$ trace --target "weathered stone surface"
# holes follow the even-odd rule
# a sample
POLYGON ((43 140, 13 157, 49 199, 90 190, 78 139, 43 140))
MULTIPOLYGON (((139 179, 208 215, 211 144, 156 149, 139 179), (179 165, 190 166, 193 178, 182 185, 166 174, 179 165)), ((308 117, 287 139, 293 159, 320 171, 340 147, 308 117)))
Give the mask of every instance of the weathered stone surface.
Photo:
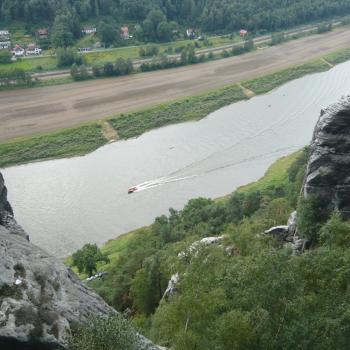
POLYGON ((302 254, 307 247, 309 241, 302 239, 298 236, 297 227, 297 213, 295 210, 290 216, 288 220, 287 225, 282 225, 273 227, 265 231, 264 234, 273 236, 279 240, 282 244, 291 247, 294 255, 302 254))
MULTIPOLYGON (((85 323, 91 315, 107 315, 117 313, 114 309, 108 306, 98 295, 88 288, 59 260, 28 241, 25 233, 15 221, 11 207, 7 200, 7 190, 0 172, 0 325, 0 349, 57 349, 65 346, 71 331, 71 327, 77 324, 85 323)), ((155 350, 159 348, 140 335, 140 349, 155 350)))
POLYGON ((13 211, 11 206, 7 199, 7 189, 5 186, 3 177, 1 173, 0 174, 0 225, 6 227, 9 231, 10 233, 14 233, 22 236, 28 239, 28 236, 24 231, 17 223, 14 218, 13 211))
POLYGON ((310 148, 310 153, 303 190, 305 196, 315 193, 330 212, 335 209, 340 211, 344 217, 350 218, 350 97, 345 97, 338 102, 321 111, 321 115, 315 128, 310 148))

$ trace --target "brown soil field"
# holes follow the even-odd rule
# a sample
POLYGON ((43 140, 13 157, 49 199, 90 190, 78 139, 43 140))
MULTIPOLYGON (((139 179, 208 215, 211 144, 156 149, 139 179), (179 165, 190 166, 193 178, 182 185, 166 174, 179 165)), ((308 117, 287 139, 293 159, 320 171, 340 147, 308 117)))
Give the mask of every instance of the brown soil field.
POLYGON ((110 116, 121 112, 125 112, 192 95, 276 71, 323 55, 344 47, 350 46, 350 28, 344 28, 327 34, 311 36, 285 43, 285 44, 255 51, 247 54, 190 66, 133 75, 125 77, 102 79, 40 88, 22 89, 0 92, 0 140, 3 140, 71 127, 87 121, 96 120, 110 116))

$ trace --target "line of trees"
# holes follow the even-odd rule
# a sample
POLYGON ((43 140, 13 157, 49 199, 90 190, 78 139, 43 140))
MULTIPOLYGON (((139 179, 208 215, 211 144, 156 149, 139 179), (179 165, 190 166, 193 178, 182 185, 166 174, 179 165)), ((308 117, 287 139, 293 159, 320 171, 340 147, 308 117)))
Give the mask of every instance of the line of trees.
POLYGON ((0 70, 0 88, 3 87, 26 86, 32 86, 33 82, 30 73, 26 72, 24 69, 18 68, 2 72, 0 70))
POLYGON ((103 66, 93 66, 91 71, 84 64, 80 65, 76 63, 73 64, 70 71, 71 77, 76 81, 86 80, 95 77, 102 77, 121 76, 130 74, 134 71, 133 62, 129 59, 125 60, 124 58, 120 58, 114 63, 110 62, 106 62, 103 66))

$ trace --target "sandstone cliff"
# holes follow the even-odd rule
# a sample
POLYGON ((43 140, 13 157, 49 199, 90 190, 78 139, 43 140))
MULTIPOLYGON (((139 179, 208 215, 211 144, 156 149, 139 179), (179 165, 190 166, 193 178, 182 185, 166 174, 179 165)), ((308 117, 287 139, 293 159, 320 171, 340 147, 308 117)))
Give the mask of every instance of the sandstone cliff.
POLYGON ((350 218, 350 97, 346 97, 322 111, 318 122, 315 128, 313 137, 310 148, 310 152, 303 191, 306 197, 311 194, 316 194, 328 211, 337 210, 346 218, 350 218))
MULTIPOLYGON (((101 298, 88 288, 60 261, 29 242, 25 233, 14 219, 12 209, 7 200, 7 192, 2 176, 0 172, 0 349, 57 349, 65 346, 72 325, 86 322, 91 314, 106 315, 117 312, 107 305, 101 298)), ((154 350, 159 348, 140 336, 140 338, 147 349, 154 350)))

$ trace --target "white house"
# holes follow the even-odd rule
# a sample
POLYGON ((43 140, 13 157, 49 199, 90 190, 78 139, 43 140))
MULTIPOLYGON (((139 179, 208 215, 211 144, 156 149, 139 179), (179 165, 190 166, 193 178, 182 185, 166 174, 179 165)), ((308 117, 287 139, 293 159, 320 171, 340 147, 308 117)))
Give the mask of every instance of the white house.
POLYGON ((195 39, 196 36, 195 33, 194 29, 190 28, 189 27, 186 31, 186 33, 187 37, 191 39, 195 39))
POLYGON ((82 29, 82 33, 87 34, 95 34, 97 32, 97 28, 95 27, 85 27, 82 29))
POLYGON ((11 42, 9 41, 0 41, 0 50, 5 49, 10 49, 11 45, 11 42))
POLYGON ((12 51, 13 56, 18 57, 23 57, 25 53, 25 51, 20 45, 16 44, 15 48, 12 51))
POLYGON ((26 55, 41 55, 42 51, 42 49, 34 44, 29 44, 27 47, 26 51, 26 55))
POLYGON ((0 37, 9 38, 10 34, 8 30, 0 30, 0 37))
POLYGON ((78 48, 78 52, 82 53, 86 53, 91 51, 91 48, 89 47, 86 47, 82 48, 78 48))
POLYGON ((121 26, 121 37, 126 40, 130 38, 129 29, 127 26, 123 26, 122 28, 121 26))

